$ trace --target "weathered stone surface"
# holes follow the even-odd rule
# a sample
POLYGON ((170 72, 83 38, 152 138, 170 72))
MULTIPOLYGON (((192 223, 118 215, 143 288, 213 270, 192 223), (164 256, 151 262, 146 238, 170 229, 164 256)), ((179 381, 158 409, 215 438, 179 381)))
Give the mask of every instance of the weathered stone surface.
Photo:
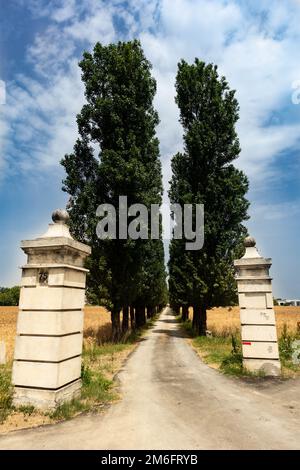
POLYGON ((234 264, 237 272, 236 277, 238 288, 238 295, 240 308, 243 361, 244 366, 253 371, 262 371, 268 375, 280 375, 280 365, 274 312, 273 307, 272 280, 269 275, 269 269, 271 265, 271 259, 266 259, 260 256, 256 248, 256 243, 253 237, 246 237, 245 242, 246 252, 242 259, 234 261, 234 264))
POLYGON ((47 280, 46 284, 53 287, 57 286, 59 287, 63 286, 68 287, 82 288, 85 289, 86 269, 75 266, 63 265, 56 265, 44 264, 44 265, 33 269, 25 266, 23 268, 23 272, 22 281, 21 285, 25 287, 35 287, 41 285, 39 277, 41 273, 47 273, 47 280))
POLYGON ((72 400, 74 398, 80 395, 81 383, 80 379, 58 390, 36 389, 31 389, 20 387, 15 387, 14 392, 14 402, 15 406, 21 406, 19 405, 27 406, 31 405, 38 409, 45 410, 49 410, 54 409, 63 402, 72 400))
POLYGON ((257 359, 244 359, 243 364, 245 368, 252 372, 261 372, 266 375, 269 376, 276 376, 280 375, 281 371, 280 362, 279 360, 257 359))
POLYGON ((13 370, 13 375, 12 377, 14 385, 26 387, 35 387, 49 389, 57 389, 67 384, 80 378, 81 372, 81 357, 76 357, 60 363, 22 361, 16 360, 14 361, 13 370))
POLYGON ((43 409, 54 406, 60 402, 73 397, 80 388, 82 341, 83 319, 83 310, 85 298, 85 283, 87 271, 84 267, 84 260, 90 252, 89 247, 72 239, 68 228, 65 223, 68 217, 64 211, 58 210, 53 215, 54 224, 50 224, 46 233, 41 237, 34 240, 23 241, 21 247, 28 257, 27 263, 22 269, 22 277, 14 361, 12 381, 15 386, 14 405, 30 404, 43 409))
POLYGON ((241 325, 249 325, 253 324, 258 325, 275 325, 275 314, 273 309, 241 309, 240 312, 241 325))
POLYGON ((267 301, 266 294, 261 292, 257 293, 239 293, 238 298, 239 296, 239 304, 241 308, 254 309, 266 309, 267 307, 267 301))
POLYGON ((262 280, 258 279, 249 279, 247 280, 241 280, 239 283, 239 292, 242 293, 257 293, 261 292, 264 293, 268 292, 272 292, 272 287, 271 282, 263 279, 262 280))
POLYGON ((243 340, 242 342, 243 358, 272 359, 278 359, 279 357, 278 346, 277 342, 251 341, 247 341, 243 340), (249 342, 251 344, 245 344, 249 342))
POLYGON ((72 357, 81 355, 82 349, 82 333, 79 333, 66 336, 16 336, 15 353, 15 360, 26 360, 59 362, 72 357))
POLYGON ((264 325, 260 324, 262 325, 243 325, 242 330, 242 340, 261 341, 272 341, 277 342, 277 337, 276 326, 272 325, 264 325))
POLYGON ((19 305, 21 310, 51 310, 80 309, 84 305, 85 295, 85 290, 81 288, 80 289, 68 287, 37 286, 32 288, 28 287, 22 287, 20 294, 20 301, 19 305))
POLYGON ((17 334, 42 335, 48 335, 52 336, 63 335, 83 331, 83 316, 84 318, 83 310, 51 311, 24 311, 20 310, 18 315, 17 328, 17 334))

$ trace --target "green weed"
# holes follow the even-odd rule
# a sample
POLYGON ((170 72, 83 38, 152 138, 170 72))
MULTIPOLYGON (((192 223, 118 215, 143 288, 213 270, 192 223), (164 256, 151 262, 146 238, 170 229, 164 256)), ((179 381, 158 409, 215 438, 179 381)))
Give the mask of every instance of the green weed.
POLYGON ((0 369, 0 424, 2 424, 5 420, 13 408, 12 404, 13 392, 13 388, 11 382, 11 367, 4 365, 3 367, 1 364, 0 369))

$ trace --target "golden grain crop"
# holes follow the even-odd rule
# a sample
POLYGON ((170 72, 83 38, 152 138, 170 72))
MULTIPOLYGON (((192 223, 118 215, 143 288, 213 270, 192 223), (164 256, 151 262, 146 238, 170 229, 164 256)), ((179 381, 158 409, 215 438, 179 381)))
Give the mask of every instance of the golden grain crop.
MULTIPOLYGON (((90 342, 96 340, 101 343, 106 341, 109 339, 111 331, 110 314, 104 307, 85 307, 84 326, 84 332, 85 342, 90 342)), ((16 332, 16 328, 18 307, 0 307, 0 341, 5 340, 6 346, 7 360, 11 360, 13 356, 14 344, 16 332)))
MULTIPOLYGON (((219 307, 207 311, 207 325, 208 329, 219 334, 222 334, 234 332, 238 330, 240 326, 239 307, 231 307, 227 308, 219 307)), ((280 336, 285 323, 290 332, 296 332, 300 325, 300 307, 295 307, 275 306, 274 308, 276 317, 276 321, 278 336, 280 336)), ((192 317, 192 308, 189 312, 191 319, 192 317)))
MULTIPOLYGON (((84 328, 84 340, 85 344, 90 344, 96 342, 99 344, 107 342, 110 338, 111 332, 110 313, 104 307, 85 307, 84 328)), ((224 334, 237 331, 239 328, 239 307, 227 308, 214 308, 208 311, 208 329, 220 334, 224 334)), ((4 340, 6 344, 7 360, 11 360, 13 356, 14 343, 16 332, 17 313, 18 307, 0 307, 0 341, 4 340)), ((281 334, 284 324, 286 324, 289 331, 295 332, 300 325, 300 307, 280 307, 275 307, 278 334, 281 334)), ((190 308, 190 318, 192 313, 190 308)))

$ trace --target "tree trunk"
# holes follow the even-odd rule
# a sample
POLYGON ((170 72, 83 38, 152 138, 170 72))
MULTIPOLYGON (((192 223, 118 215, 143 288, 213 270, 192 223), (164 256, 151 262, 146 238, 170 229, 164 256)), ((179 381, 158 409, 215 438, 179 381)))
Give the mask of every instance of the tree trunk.
POLYGON ((188 307, 187 305, 183 305, 182 308, 182 321, 184 321, 184 322, 188 320, 188 307))
POLYGON ((201 311, 199 306, 197 305, 193 305, 193 315, 192 326, 194 331, 197 336, 200 335, 200 321, 201 311))
POLYGON ((133 330, 135 327, 135 316, 134 307, 132 306, 131 305, 129 309, 130 315, 130 321, 131 329, 133 330))
POLYGON ((205 305, 201 306, 200 324, 199 327, 199 335, 202 336, 206 336, 207 326, 207 310, 205 305))
POLYGON ((113 342, 117 342, 120 338, 120 310, 112 310, 111 314, 112 328, 112 340, 113 342))
POLYGON ((151 307, 149 306, 147 306, 147 319, 150 319, 151 317, 151 307))
POLYGON ((136 328, 140 328, 141 326, 141 318, 140 311, 138 306, 135 306, 135 324, 136 328))
POLYGON ((139 328, 146 324, 145 307, 141 306, 136 306, 135 311, 135 313, 136 327, 139 328))
POLYGON ((142 322, 142 326, 146 324, 146 309, 144 305, 142 308, 141 306, 141 314, 142 322))
POLYGON ((129 327, 129 308, 130 307, 127 306, 123 307, 123 311, 122 326, 122 332, 123 334, 127 332, 129 327))
POLYGON ((155 307, 151 306, 148 306, 147 309, 147 318, 153 318, 155 314, 155 307))
POLYGON ((202 305, 203 306, 194 305, 193 308, 193 329, 197 336, 206 336, 207 324, 207 313, 206 306, 202 305))

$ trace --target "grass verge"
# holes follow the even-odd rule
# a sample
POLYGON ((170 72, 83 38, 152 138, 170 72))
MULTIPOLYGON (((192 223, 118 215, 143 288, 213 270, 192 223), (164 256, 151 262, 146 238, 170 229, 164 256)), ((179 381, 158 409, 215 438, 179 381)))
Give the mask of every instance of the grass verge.
POLYGON ((12 430, 53 423, 69 419, 83 412, 102 410, 108 404, 119 398, 118 390, 114 381, 114 377, 121 368, 126 358, 135 348, 141 338, 148 329, 152 327, 157 317, 153 317, 143 328, 131 332, 118 343, 113 343, 99 344, 95 341, 84 344, 82 358, 82 384, 81 393, 79 397, 69 402, 63 403, 54 410, 46 413, 37 410, 31 406, 14 407, 12 403, 13 393, 13 389, 11 382, 12 363, 5 365, 0 365, 0 433, 4 433, 12 430))
MULTIPOLYGON (((190 321, 186 321, 181 323, 183 327, 189 334, 191 338, 191 343, 203 361, 211 367, 219 370, 225 374, 236 376, 264 377, 264 373, 254 373, 243 367, 241 344, 241 338, 238 328, 234 331, 223 330, 219 331, 212 331, 211 336, 195 336, 192 329, 192 325, 190 321)), ((282 369, 282 377, 285 378, 300 376, 300 364, 295 364, 295 342, 300 340, 300 333, 290 332, 286 326, 284 326, 278 342, 282 369)), ((300 357, 300 346, 299 348, 299 359, 300 357)), ((180 317, 176 318, 180 321, 180 317)))
POLYGON ((5 421, 10 412, 12 408, 12 396, 11 373, 11 365, 0 365, 0 425, 5 421))

